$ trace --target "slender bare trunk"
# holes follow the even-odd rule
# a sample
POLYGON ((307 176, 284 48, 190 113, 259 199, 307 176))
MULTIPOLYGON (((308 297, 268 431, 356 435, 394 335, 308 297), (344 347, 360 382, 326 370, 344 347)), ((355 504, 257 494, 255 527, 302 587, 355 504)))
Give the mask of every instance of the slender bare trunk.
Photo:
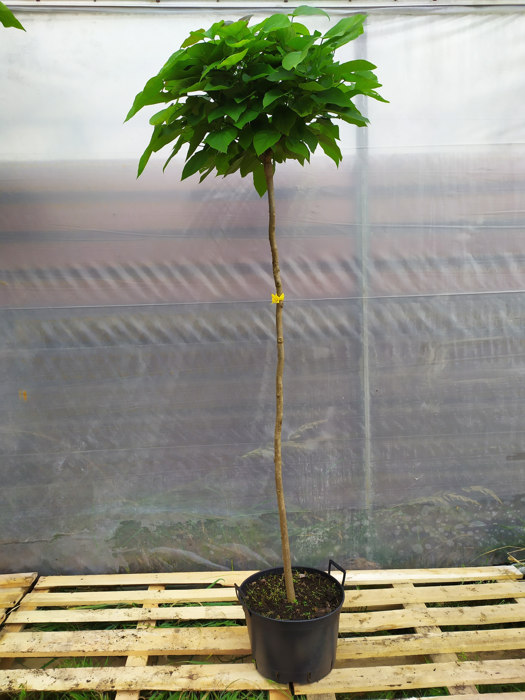
MULTIPOLYGON (((277 362, 276 381, 276 414, 274 440, 275 477, 283 555, 283 561, 287 598, 289 602, 294 602, 296 597, 292 577, 290 549, 283 486, 282 475, 281 439, 283 416, 283 382, 284 360, 283 313, 283 301, 279 301, 276 305, 277 362)), ((277 295, 281 297, 282 289, 277 246, 275 232, 275 204, 273 178, 273 167, 271 151, 267 151, 263 157, 264 169, 268 192, 269 214, 269 237, 272 255, 272 261, 273 273, 277 295)))

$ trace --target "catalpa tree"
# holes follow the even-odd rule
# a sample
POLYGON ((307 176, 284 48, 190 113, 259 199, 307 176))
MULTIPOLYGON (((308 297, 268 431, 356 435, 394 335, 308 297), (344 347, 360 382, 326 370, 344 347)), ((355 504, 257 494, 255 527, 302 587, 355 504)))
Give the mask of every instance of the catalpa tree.
POLYGON ((329 16, 324 11, 310 6, 300 6, 289 14, 275 14, 250 27, 251 16, 232 22, 221 20, 208 29, 196 29, 136 97, 127 120, 147 105, 170 103, 149 120, 154 130, 151 139, 139 162, 138 175, 142 173, 152 154, 172 143, 171 152, 163 168, 187 145, 182 181, 199 171, 201 183, 210 173, 226 176, 239 171, 242 177, 252 174, 255 188, 261 197, 268 191, 269 211, 269 234, 275 290, 277 350, 275 448, 274 461, 287 596, 290 601, 295 601, 282 478, 281 437, 283 414, 283 380, 284 358, 283 314, 284 300, 275 231, 275 205, 273 180, 276 164, 292 159, 303 165, 318 146, 338 165, 342 158, 338 144, 340 127, 333 120, 340 120, 359 127, 367 126, 368 121, 353 104, 353 97, 364 95, 385 102, 375 90, 380 86, 372 70, 376 67, 363 59, 340 63, 335 60, 335 51, 362 34, 365 16, 358 14, 343 18, 323 35, 317 30, 312 33, 298 18, 314 15, 329 16))

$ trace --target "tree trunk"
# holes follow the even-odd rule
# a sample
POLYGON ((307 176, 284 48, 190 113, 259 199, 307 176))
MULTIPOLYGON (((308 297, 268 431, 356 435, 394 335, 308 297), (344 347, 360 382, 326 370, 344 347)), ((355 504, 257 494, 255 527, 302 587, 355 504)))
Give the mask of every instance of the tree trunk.
MULTIPOLYGON (((283 554, 283 561, 286 591, 288 601, 293 603, 296 599, 292 577, 290 549, 282 477, 281 439, 283 416, 283 381, 284 359, 283 314, 283 301, 279 301, 276 306, 277 365, 276 378, 276 414, 274 440, 275 479, 283 554)), ((263 157, 264 169, 268 192, 269 214, 269 237, 272 255, 272 261, 273 273, 277 295, 281 297, 282 289, 275 232, 275 204, 273 180, 273 167, 271 151, 267 151, 263 157)))

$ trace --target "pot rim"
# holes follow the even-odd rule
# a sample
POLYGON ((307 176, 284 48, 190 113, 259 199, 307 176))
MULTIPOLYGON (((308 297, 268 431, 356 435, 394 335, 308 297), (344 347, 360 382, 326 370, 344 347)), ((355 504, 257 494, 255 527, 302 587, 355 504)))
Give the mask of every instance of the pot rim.
POLYGON ((345 599, 345 593, 343 585, 332 575, 325 571, 313 567, 303 566, 292 566, 292 571, 297 570, 309 571, 323 574, 327 578, 332 579, 339 587, 342 594, 342 598, 341 602, 337 608, 326 615, 318 618, 297 620, 282 620, 262 615, 253 610, 239 598, 237 588, 239 589, 244 598, 244 593, 241 588, 252 578, 257 579, 268 573, 284 573, 284 567, 280 566, 258 571, 252 574, 243 581, 239 587, 236 586, 236 592, 238 600, 243 608, 249 611, 250 615, 255 615, 264 620, 269 620, 278 623, 314 623, 322 620, 326 620, 332 616, 340 613, 345 599))

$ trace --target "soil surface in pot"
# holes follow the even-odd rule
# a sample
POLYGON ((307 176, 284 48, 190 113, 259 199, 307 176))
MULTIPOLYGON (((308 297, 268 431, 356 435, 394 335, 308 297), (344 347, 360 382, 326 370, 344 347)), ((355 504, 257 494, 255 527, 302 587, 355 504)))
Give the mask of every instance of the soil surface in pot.
POLYGON ((296 599, 296 603, 289 603, 286 594, 284 574, 271 574, 257 580, 248 585, 245 594, 250 609, 263 616, 280 620, 306 620, 322 617, 329 614, 340 605, 342 597, 336 583, 320 574, 298 570, 293 570, 293 576, 296 599))

